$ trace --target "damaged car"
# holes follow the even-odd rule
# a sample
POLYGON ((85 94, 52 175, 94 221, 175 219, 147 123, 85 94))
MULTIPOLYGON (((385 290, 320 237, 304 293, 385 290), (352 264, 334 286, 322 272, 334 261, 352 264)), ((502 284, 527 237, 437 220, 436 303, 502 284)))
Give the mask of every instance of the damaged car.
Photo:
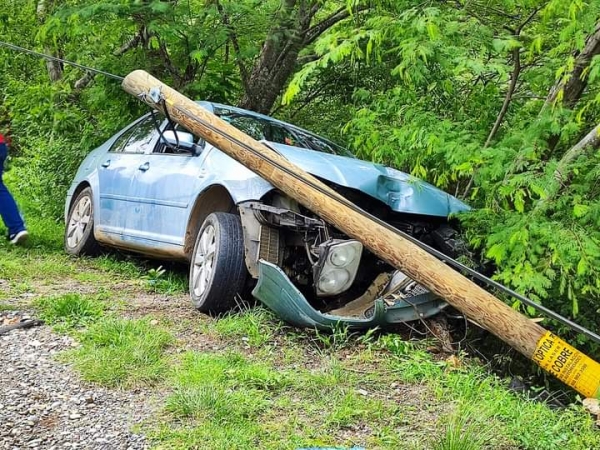
MULTIPOLYGON (((221 314, 234 308, 246 291, 271 309, 282 319, 297 326, 327 328, 342 323, 352 328, 382 326, 434 316, 447 306, 444 301, 373 254, 358 241, 350 238, 217 148, 180 126, 151 113, 139 118, 89 154, 82 163, 68 192, 65 207, 65 251, 74 256, 95 254, 103 247, 112 247, 155 258, 181 261, 189 264, 189 289, 193 306, 206 314, 221 314)), ((453 257, 461 250, 461 244, 450 217, 470 208, 454 197, 421 180, 394 169, 358 159, 335 143, 293 125, 253 112, 209 102, 198 102, 201 106, 255 139, 263 142, 291 162, 314 176, 362 209, 409 235, 453 257)))

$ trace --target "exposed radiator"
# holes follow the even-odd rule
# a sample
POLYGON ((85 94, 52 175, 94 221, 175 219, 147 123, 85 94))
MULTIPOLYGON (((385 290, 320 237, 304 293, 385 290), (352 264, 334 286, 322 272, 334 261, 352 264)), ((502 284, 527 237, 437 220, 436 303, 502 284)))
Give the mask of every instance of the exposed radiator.
POLYGON ((263 225, 260 230, 259 258, 274 264, 280 264, 280 234, 278 229, 263 225))

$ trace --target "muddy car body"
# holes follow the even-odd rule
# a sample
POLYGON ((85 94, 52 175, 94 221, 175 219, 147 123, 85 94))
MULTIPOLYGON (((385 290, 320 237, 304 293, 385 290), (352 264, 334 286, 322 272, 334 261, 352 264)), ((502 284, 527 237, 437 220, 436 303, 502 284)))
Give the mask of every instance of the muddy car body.
MULTIPOLYGON (((221 313, 235 306, 238 294, 250 286, 253 295, 287 321, 296 325, 325 328, 341 321, 353 327, 382 325, 412 320, 437 314, 446 304, 422 287, 374 256, 357 241, 350 239, 218 149, 165 120, 159 123, 153 115, 146 115, 124 129, 88 155, 81 165, 68 192, 65 208, 66 227, 65 246, 67 252, 74 255, 94 253, 101 246, 115 247, 153 257, 185 261, 190 263, 190 292, 194 305, 203 312, 221 313)), ((256 139, 263 141, 290 161, 318 178, 360 207, 395 227, 451 255, 456 251, 455 232, 449 225, 449 216, 468 209, 467 205, 439 189, 397 170, 357 159, 338 146, 305 130, 266 116, 227 106, 206 102, 198 103, 256 139)))

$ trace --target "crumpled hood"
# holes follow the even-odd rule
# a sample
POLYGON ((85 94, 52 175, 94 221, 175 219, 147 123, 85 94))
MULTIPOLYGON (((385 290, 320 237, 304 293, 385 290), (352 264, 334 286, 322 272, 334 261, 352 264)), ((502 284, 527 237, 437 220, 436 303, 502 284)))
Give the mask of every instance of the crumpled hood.
POLYGON ((451 195, 425 182, 400 171, 377 164, 349 157, 339 156, 281 144, 269 142, 269 145, 275 149, 290 161, 313 175, 345 187, 356 189, 387 204, 395 211, 408 213, 442 217, 446 217, 452 213, 469 210, 470 207, 451 195))

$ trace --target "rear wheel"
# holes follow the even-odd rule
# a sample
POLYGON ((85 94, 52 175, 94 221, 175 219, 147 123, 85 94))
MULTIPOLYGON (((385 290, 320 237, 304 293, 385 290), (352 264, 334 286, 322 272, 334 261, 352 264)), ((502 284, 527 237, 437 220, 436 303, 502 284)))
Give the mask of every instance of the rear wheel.
POLYGON ((209 215, 204 222, 198 234, 192 255, 190 267, 189 288, 192 301, 195 307, 202 312, 212 314, 219 314, 230 310, 236 306, 237 299, 244 290, 247 277, 247 271, 244 260, 244 246, 242 225, 239 217, 233 214, 218 212, 209 215))
POLYGON ((92 192, 91 188, 87 187, 79 193, 72 205, 69 213, 65 231, 64 244, 65 251, 69 254, 74 256, 93 255, 99 253, 99 245, 95 238, 93 233, 94 225, 93 202, 92 192))

